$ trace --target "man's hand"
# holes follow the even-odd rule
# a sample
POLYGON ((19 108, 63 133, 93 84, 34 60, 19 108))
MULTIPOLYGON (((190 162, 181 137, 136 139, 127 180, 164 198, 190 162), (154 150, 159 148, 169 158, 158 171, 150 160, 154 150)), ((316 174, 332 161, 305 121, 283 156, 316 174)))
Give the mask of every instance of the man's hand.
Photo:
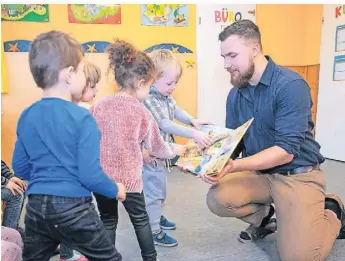
POLYGON ((203 125, 214 125, 210 122, 198 119, 193 119, 192 118, 191 123, 197 130, 200 130, 200 127, 203 125))
POLYGON ((12 181, 12 179, 10 179, 7 184, 6 188, 9 189, 14 196, 16 195, 16 192, 21 195, 23 194, 25 190, 19 185, 12 181))
POLYGON ((144 148, 142 150, 143 160, 145 164, 150 164, 154 162, 153 156, 152 158, 149 152, 149 151, 144 148))
POLYGON ((121 201, 124 201, 126 198, 126 191, 125 186, 121 183, 117 183, 118 191, 117 197, 116 198, 121 201))
POLYGON ((214 176, 204 175, 200 175, 200 178, 205 182, 211 184, 215 184, 217 183, 226 175, 233 172, 236 172, 236 165, 234 160, 230 159, 229 159, 228 163, 225 165, 221 172, 214 176))
POLYGON ((13 182, 19 186, 24 190, 22 191, 25 191, 27 187, 27 183, 23 180, 20 179, 16 177, 13 177, 9 180, 13 182))

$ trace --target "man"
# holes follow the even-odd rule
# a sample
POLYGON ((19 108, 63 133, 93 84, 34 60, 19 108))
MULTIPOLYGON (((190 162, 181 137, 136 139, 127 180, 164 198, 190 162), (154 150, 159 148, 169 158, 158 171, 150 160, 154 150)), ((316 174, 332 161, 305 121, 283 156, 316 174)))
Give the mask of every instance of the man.
POLYGON ((240 242, 251 242, 277 231, 277 247, 282 261, 298 261, 325 260, 329 253, 345 222, 344 205, 337 196, 325 193, 325 177, 319 166, 325 160, 319 151, 320 147, 311 134, 314 127, 311 111, 312 103, 309 85, 298 74, 275 64, 271 58, 263 55, 259 28, 250 20, 241 20, 227 27, 219 35, 221 53, 224 59, 224 66, 231 76, 232 88, 227 98, 226 128, 235 129, 254 116, 254 121, 243 139, 236 156, 242 151, 243 158, 230 160, 222 172, 215 178, 203 176, 204 180, 213 184, 207 196, 207 205, 214 214, 225 217, 236 217, 250 224, 247 230, 240 233, 239 238, 240 242), (279 228, 272 217, 275 213, 279 228))

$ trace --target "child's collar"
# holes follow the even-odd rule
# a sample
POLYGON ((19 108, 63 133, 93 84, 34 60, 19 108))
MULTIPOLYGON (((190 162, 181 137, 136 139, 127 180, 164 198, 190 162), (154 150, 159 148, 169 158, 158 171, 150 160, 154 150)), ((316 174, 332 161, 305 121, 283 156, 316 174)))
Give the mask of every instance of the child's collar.
POLYGON ((153 85, 152 84, 150 91, 151 94, 155 94, 162 98, 167 99, 171 97, 171 95, 165 96, 159 92, 157 88, 153 85))

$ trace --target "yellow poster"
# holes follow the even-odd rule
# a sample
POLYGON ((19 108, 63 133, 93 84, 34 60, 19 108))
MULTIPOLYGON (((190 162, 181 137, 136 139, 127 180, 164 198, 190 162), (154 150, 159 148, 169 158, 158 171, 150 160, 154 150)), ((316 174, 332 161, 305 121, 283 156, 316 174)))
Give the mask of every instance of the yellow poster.
POLYGON ((8 84, 7 71, 5 59, 4 46, 2 41, 1 43, 1 57, 2 61, 1 70, 1 77, 2 81, 1 86, 1 93, 8 93, 8 84))

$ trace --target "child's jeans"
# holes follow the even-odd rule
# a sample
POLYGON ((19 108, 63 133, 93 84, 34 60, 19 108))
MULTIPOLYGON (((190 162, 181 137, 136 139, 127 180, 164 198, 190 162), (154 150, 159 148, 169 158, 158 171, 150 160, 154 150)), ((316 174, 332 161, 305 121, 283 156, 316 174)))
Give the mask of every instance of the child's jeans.
POLYGON ((60 243, 64 244, 76 250, 88 258, 89 261, 121 261, 122 257, 117 251, 111 239, 107 236, 103 225, 96 211, 91 197, 78 198, 64 197, 45 195, 30 195, 27 206, 27 210, 25 218, 25 235, 24 242, 23 261, 48 261, 54 253, 57 247, 60 243))
POLYGON ((153 233, 156 233, 160 231, 160 224, 159 226, 161 216, 163 211, 163 207, 167 194, 167 175, 166 170, 164 166, 164 161, 157 161, 157 164, 145 164, 143 168, 143 185, 146 203, 146 206, 150 221, 150 223, 153 233))
POLYGON ((17 191, 16 193, 15 191, 16 195, 13 195, 11 191, 9 189, 5 188, 1 188, 1 199, 5 201, 6 205, 4 213, 2 225, 6 227, 17 229, 21 213, 24 201, 24 194, 20 195, 17 191))
MULTIPOLYGON (((149 218, 145 206, 145 199, 143 193, 127 193, 126 200, 122 202, 127 212, 134 227, 137 239, 141 250, 141 254, 144 261, 157 261, 157 253, 154 244, 152 235, 152 231, 149 222, 149 218)), ((115 246, 116 231, 118 222, 118 200, 105 197, 94 193, 97 203, 98 209, 100 213, 101 220, 103 221, 104 226, 107 231, 109 236, 112 240, 112 242, 115 246)))
POLYGON ((74 255, 73 249, 68 246, 64 244, 61 244, 60 247, 60 259, 62 259, 66 260, 72 258, 74 255))

